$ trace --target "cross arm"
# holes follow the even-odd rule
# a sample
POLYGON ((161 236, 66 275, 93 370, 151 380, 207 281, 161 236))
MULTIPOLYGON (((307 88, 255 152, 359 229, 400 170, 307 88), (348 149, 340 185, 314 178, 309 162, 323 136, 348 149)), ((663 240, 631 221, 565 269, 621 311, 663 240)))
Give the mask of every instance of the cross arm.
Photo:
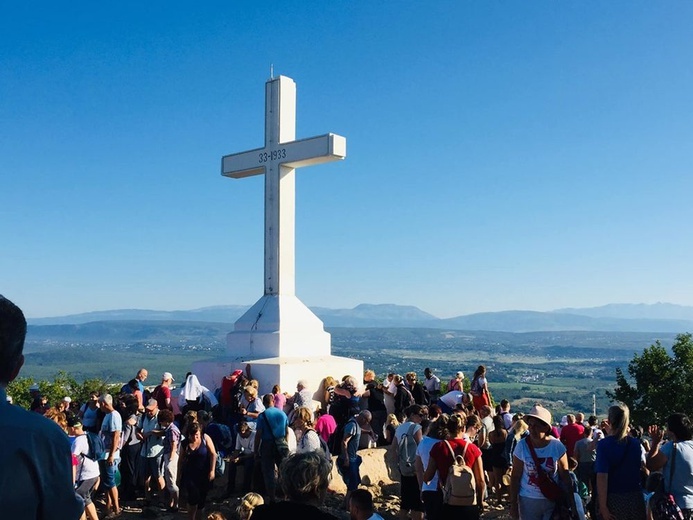
MULTIPOLYGON (((291 142, 291 143, 277 145, 280 150, 285 150, 285 157, 280 160, 282 165, 292 168, 296 168, 338 160, 343 160, 346 156, 346 140, 344 137, 331 133, 320 136, 291 142)), ((284 156, 284 152, 280 153, 284 156)))
POLYGON ((264 147, 250 151, 229 155, 222 157, 222 175, 234 178, 242 178, 266 173, 265 172, 265 166, 266 162, 262 160, 261 154, 265 151, 264 147))

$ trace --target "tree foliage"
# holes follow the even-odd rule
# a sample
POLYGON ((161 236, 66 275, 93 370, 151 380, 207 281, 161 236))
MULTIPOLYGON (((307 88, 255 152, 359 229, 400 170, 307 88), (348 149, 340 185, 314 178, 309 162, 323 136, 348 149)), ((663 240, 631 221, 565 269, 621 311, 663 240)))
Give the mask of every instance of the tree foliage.
POLYGON ((644 350, 642 354, 635 354, 627 367, 628 378, 620 368, 616 369, 616 387, 613 392, 606 391, 609 398, 625 403, 631 409, 631 422, 643 426, 654 424, 662 425, 670 414, 677 412, 687 413, 690 417, 693 407, 693 337, 689 334, 679 334, 671 349, 672 356, 659 341, 644 350))
POLYGON ((19 377, 7 385, 7 394, 13 398, 13 403, 28 409, 31 403, 31 397, 29 391, 30 386, 36 383, 38 384, 41 395, 46 397, 50 406, 56 406, 65 396, 69 396, 74 401, 80 403, 86 402, 91 392, 96 391, 100 393, 118 393, 121 385, 108 385, 104 380, 92 378, 79 383, 69 374, 63 371, 58 371, 51 381, 42 380, 36 381, 32 378, 19 377))

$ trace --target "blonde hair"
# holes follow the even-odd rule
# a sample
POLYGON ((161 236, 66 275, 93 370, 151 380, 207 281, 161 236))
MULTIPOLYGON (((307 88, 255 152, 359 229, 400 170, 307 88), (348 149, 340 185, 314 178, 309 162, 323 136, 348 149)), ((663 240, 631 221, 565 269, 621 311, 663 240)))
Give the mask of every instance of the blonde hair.
POLYGON ((206 516, 207 520, 227 520, 225 516, 220 512, 219 511, 215 511, 210 513, 206 516))
POLYGON ((251 492, 246 494, 240 499, 240 503, 236 509, 237 514, 241 520, 247 520, 251 517, 253 509, 259 506, 264 504, 264 500, 262 496, 257 493, 251 492))
POLYGON ((394 425, 392 426, 396 427, 400 425, 400 423, 395 414, 389 414, 387 417, 386 421, 386 425, 389 424, 394 425))
POLYGON ((364 377, 368 375, 372 375, 374 379, 376 376, 376 375, 374 371, 370 369, 369 369, 364 372, 364 377))
POLYGON ((514 424, 512 428, 515 439, 519 441, 524 433, 528 430, 528 426, 526 422, 522 419, 518 419, 514 424))
POLYGON ((256 387, 248 385, 244 388, 244 392, 248 394, 249 396, 253 397, 257 397, 258 391, 256 387))
POLYGON ((628 434, 629 416, 629 409, 624 403, 618 403, 611 406, 608 411, 608 419, 611 433, 619 442, 625 439, 628 434))
POLYGON ((295 419, 300 419, 303 423, 305 428, 312 428, 314 423, 314 415, 311 409, 307 407, 303 406, 296 409, 295 419))

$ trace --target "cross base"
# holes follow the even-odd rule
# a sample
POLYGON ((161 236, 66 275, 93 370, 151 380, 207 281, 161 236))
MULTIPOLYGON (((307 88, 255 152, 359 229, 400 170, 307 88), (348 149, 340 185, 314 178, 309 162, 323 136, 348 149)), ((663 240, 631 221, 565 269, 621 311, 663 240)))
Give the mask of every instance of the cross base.
POLYGON ((234 324, 234 331, 227 334, 227 348, 230 358, 255 359, 282 357, 329 356, 331 352, 331 335, 325 331, 321 320, 294 295, 264 295, 234 324))
POLYGON ((246 364, 251 364, 251 376, 259 381, 260 394, 270 393, 274 384, 279 384, 282 392, 288 392, 291 396, 296 390, 297 380, 303 379, 307 380, 309 389, 314 392, 314 400, 323 401, 321 382, 327 376, 331 376, 340 381, 344 375, 353 375, 359 382, 364 372, 363 362, 355 359, 329 355, 318 357, 280 357, 260 359, 236 359, 221 363, 213 362, 198 362, 194 364, 192 369, 202 384, 206 386, 213 391, 220 387, 222 378, 237 369, 245 369, 246 364))

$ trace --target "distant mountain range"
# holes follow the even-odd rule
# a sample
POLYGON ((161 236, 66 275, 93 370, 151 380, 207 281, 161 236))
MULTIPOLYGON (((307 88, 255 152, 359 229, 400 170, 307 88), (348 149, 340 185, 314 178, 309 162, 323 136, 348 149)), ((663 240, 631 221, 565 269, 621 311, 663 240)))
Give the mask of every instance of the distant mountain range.
MULTIPOLYGON (((329 327, 425 328, 511 332, 570 331, 641 332, 681 333, 693 331, 693 307, 664 303, 651 304, 611 304, 600 307, 586 308, 566 308, 548 312, 522 311, 510 311, 479 313, 444 319, 438 318, 415 307, 390 304, 361 304, 351 309, 333 309, 318 307, 311 309, 329 327)), ((250 306, 228 305, 181 311, 164 311, 129 309, 92 312, 59 317, 28 319, 30 326, 61 325, 77 325, 94 322, 131 321, 149 321, 210 322, 232 325, 250 306)))

